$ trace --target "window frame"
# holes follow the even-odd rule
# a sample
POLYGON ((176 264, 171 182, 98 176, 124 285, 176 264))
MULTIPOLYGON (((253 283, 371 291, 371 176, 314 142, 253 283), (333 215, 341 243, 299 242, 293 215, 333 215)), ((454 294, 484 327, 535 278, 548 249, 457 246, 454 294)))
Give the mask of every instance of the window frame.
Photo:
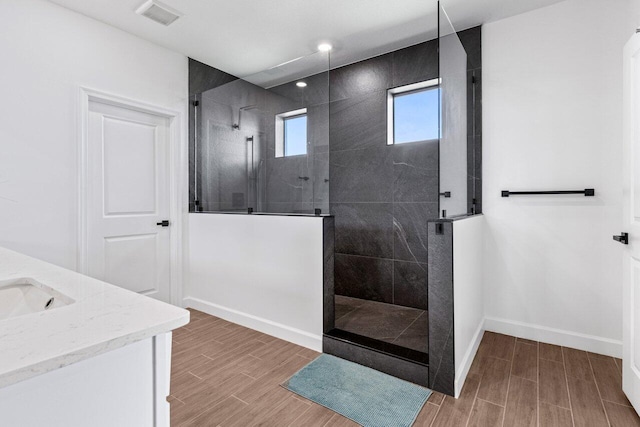
MULTIPOLYGON (((394 103, 396 96, 408 95, 414 93, 430 90, 439 90, 441 81, 439 78, 429 80, 393 88, 387 90, 387 146, 395 145, 395 118, 394 103)), ((399 143, 397 144, 404 144, 437 140, 440 138, 434 138, 436 139, 411 141, 399 143)), ((438 126, 438 134, 440 131, 440 123, 438 126)), ((438 110, 440 107, 440 101, 438 104, 438 110)), ((440 112, 438 120, 440 122, 440 112)))
POLYGON ((280 158, 302 156, 306 156, 308 153, 308 119, 307 108, 301 108, 303 109, 294 110, 278 114, 275 117, 275 157, 280 158), (297 118, 303 116, 307 116, 307 140, 305 146, 305 154, 286 155, 286 146, 285 123, 288 120, 297 118))

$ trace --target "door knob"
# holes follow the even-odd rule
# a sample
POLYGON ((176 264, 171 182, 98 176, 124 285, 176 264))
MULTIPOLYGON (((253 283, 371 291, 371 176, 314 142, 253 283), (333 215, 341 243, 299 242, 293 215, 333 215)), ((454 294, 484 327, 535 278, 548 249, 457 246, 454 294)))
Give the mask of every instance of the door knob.
POLYGON ((628 237, 629 237, 628 233, 624 232, 622 232, 621 235, 615 235, 613 236, 613 240, 617 241, 623 244, 628 245, 629 241, 628 237))
POLYGON ((157 223, 158 226, 167 227, 171 224, 170 223, 169 220, 164 220, 162 221, 157 223))

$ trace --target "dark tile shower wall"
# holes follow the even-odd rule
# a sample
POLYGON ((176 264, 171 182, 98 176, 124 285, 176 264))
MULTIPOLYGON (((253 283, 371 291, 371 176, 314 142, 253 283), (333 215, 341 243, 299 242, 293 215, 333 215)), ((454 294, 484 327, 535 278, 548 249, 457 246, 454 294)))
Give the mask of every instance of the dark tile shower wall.
MULTIPOLYGON (((452 396, 455 389, 454 311, 453 242, 453 225, 456 220, 439 220, 428 223, 429 243, 429 271, 428 275, 429 315, 429 387, 452 396)), ((460 39, 467 53, 467 126, 468 212, 482 213, 482 177, 481 173, 482 135, 481 129, 482 115, 482 91, 481 28, 477 27, 458 33, 460 39)))
POLYGON ((285 100, 267 98, 264 89, 239 79, 204 92, 200 96, 200 134, 198 147, 199 157, 199 171, 201 175, 199 189, 201 204, 205 211, 247 211, 248 206, 257 210, 256 193, 263 194, 261 188, 265 171, 262 160, 265 155, 265 139, 263 111, 265 107, 284 102, 285 100), (241 122, 239 122, 240 108, 248 105, 259 105, 261 109, 245 110, 242 114, 241 122), (240 129, 232 128, 235 123, 240 123, 240 129), (255 173, 257 179, 251 179, 255 173))
POLYGON ((453 261, 453 222, 445 220, 441 221, 433 221, 428 224, 429 242, 429 284, 428 291, 430 303, 429 320, 429 387, 433 389, 450 395, 454 394, 455 365, 454 352, 453 261))
POLYGON ((329 116, 328 111, 328 73, 324 72, 304 79, 309 85, 303 90, 295 86, 295 81, 266 90, 209 66, 190 59, 189 64, 191 100, 199 100, 200 143, 198 149, 198 176, 194 177, 195 170, 194 123, 194 106, 190 111, 190 146, 189 155, 190 177, 190 210, 194 211, 195 177, 198 181, 198 198, 202 211, 245 211, 250 206, 257 212, 286 213, 313 213, 314 208, 321 208, 324 214, 329 212, 328 139, 329 116), (275 115, 301 108, 307 108, 308 120, 309 151, 307 155, 275 158, 275 115), (248 105, 258 105, 257 109, 243 112, 241 130, 233 130, 231 126, 237 122, 239 108, 248 105), (246 160, 251 155, 250 144, 246 142, 249 137, 253 138, 254 155, 252 164, 246 160))
POLYGON ((269 155, 267 159, 268 174, 267 195, 269 201, 267 205, 269 212, 294 212, 298 211, 313 212, 317 207, 326 215, 329 211, 329 178, 328 155, 329 139, 328 72, 323 72, 312 76, 269 88, 268 92, 288 100, 291 107, 273 112, 276 114, 296 109, 307 108, 308 155, 282 158, 275 158, 275 131, 272 121, 268 126, 269 155), (294 198, 286 195, 293 190, 299 191, 300 197, 294 198), (300 80, 306 81, 307 87, 300 89, 295 83, 300 80), (307 181, 298 177, 310 177, 307 181), (285 200, 281 199, 284 194, 285 200))
MULTIPOLYGON (((423 309, 427 310, 427 221, 439 218, 439 173, 438 142, 387 145, 387 89, 431 79, 438 78, 438 43, 433 40, 333 70, 330 79, 330 211, 335 217, 335 294, 423 309)), ((481 120, 481 56, 480 26, 458 33, 468 55, 469 130, 468 143, 469 210, 476 198, 476 212, 481 212, 481 130, 478 126, 481 120)))
POLYGON ((336 219, 336 277, 335 284, 336 294, 352 297, 425 309, 427 305, 426 287, 427 261, 426 225, 428 219, 437 217, 438 203, 438 147, 436 142, 387 146, 387 89, 436 78, 438 74, 436 41, 431 41, 334 70, 331 74, 330 135, 330 210, 336 219))
POLYGON ((190 101, 189 110, 189 211, 196 211, 193 201, 196 195, 194 191, 194 180, 202 180, 198 170, 198 176, 194 178, 195 170, 194 164, 196 154, 194 140, 195 118, 193 101, 200 101, 200 93, 226 84, 239 79, 234 76, 209 66, 193 59, 189 58, 188 62, 189 96, 190 101))

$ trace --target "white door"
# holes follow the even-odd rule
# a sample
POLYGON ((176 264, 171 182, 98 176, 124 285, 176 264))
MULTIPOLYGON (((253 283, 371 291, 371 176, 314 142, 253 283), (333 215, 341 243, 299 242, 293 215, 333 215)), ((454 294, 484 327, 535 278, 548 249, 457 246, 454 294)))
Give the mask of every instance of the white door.
POLYGON ((162 222, 169 219, 169 119, 122 106, 90 101, 88 120, 87 172, 87 272, 91 276, 136 292, 157 298, 166 302, 170 302, 170 234, 168 226, 163 226, 162 222))
MULTIPOLYGON (((640 410, 640 34, 636 34, 626 45, 624 51, 624 125, 623 172, 624 176, 623 193, 623 231, 628 233, 628 246, 624 251, 623 264, 623 389, 636 411, 640 410)), ((624 242, 624 233, 620 236, 614 236, 614 239, 624 242)))

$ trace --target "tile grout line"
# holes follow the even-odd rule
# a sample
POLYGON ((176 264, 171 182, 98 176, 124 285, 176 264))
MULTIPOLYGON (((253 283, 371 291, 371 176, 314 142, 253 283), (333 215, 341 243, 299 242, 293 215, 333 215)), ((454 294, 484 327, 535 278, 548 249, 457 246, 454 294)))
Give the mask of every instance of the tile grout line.
POLYGON ((425 313, 424 311, 414 319, 398 336, 394 338, 395 339, 391 342, 393 343, 397 340, 421 317, 425 313))
POLYGON ((629 408, 633 408, 634 407, 629 405, 623 404, 606 399, 600 399, 604 402, 605 402, 629 408))
MULTIPOLYGON (((387 261, 398 262, 416 264, 423 265, 427 265, 428 267, 428 262, 422 262, 411 260, 403 260, 391 258, 383 257, 378 257, 365 255, 351 254, 340 252, 336 252, 337 255, 347 256, 351 257, 355 257, 387 261)), ((389 304, 391 303, 386 303, 389 304)))
POLYGON ((504 407, 505 409, 503 413, 502 422, 501 424, 503 427, 506 419, 506 409, 508 402, 510 385, 512 377, 513 368, 515 360, 516 349, 517 345, 517 339, 518 338, 514 339, 513 351, 511 360, 511 364, 509 373, 509 377, 506 394, 505 399, 505 405, 504 407))
MULTIPOLYGON (((465 427, 468 427, 472 417, 474 409, 476 406, 479 399, 477 399, 477 397, 474 397, 474 400, 469 414, 466 422, 465 427)), ((476 392, 476 396, 477 396, 477 390, 476 392)))
POLYGON ((438 408, 435 415, 433 419, 429 425, 429 427, 432 427, 438 418, 438 416, 443 405, 446 397, 443 397, 443 398, 441 402, 438 406, 438 408))
POLYGON ((343 318, 344 317, 350 314, 359 308, 360 307, 356 307, 338 317, 335 317, 334 321, 336 321, 343 318))
MULTIPOLYGON (((467 427, 471 419, 471 417, 473 413, 473 409, 475 406, 476 402, 478 399, 477 397, 482 383, 482 379, 484 378, 485 373, 484 371, 480 377, 480 378, 474 397, 471 410, 468 416, 466 425, 467 427)), ((443 402, 444 404, 444 399, 443 402)))
POLYGON ((236 396, 236 393, 233 393, 229 396, 232 397, 233 397, 242 402, 248 405, 250 405, 249 403, 243 400, 236 396))
POLYGON ((222 402, 227 399, 223 399, 223 400, 217 403, 215 403, 209 406, 204 405, 206 406, 204 408, 200 407, 200 411, 187 420, 185 421, 184 420, 179 423, 179 427, 181 425, 187 425, 193 422, 194 420, 209 410, 213 408, 222 403, 222 402), (187 424, 186 421, 190 423, 187 424))
POLYGON ((594 369, 591 362, 591 358, 590 358, 587 353, 587 359, 589 363, 593 381, 596 386, 596 387, 602 408, 609 427, 611 426, 611 423, 603 401, 598 382, 595 377, 595 374, 594 369))
POLYGON ((491 404, 492 405, 498 406, 506 409, 506 405, 502 405, 492 402, 489 401, 485 399, 475 397, 477 398, 475 400, 491 404))
POLYGON ((185 402, 170 394, 168 397, 171 397, 176 400, 182 403, 183 404, 185 404, 185 402))
POLYGON ((191 375, 200 380, 203 380, 204 382, 204 378, 202 378, 194 374, 190 371, 187 371, 187 373, 191 375))
POLYGON ((622 370, 623 368, 622 364, 619 363, 617 358, 613 357, 614 361, 614 362, 619 369, 622 370))
POLYGON ((322 426, 325 427, 329 426, 333 419, 336 418, 337 415, 340 415, 336 413, 337 414, 335 414, 322 426))
POLYGON ((536 363, 536 370, 537 368, 536 377, 537 378, 536 385, 536 394, 537 398, 536 411, 536 426, 540 427, 540 344, 541 343, 537 342, 536 363))
POLYGON ((561 353, 561 355, 563 359, 563 368, 565 376, 565 384, 567 388, 567 391, 569 399, 569 407, 571 415, 572 423, 573 426, 575 427, 575 421, 573 411, 573 406, 571 398, 571 394, 570 389, 568 383, 568 376, 566 366, 566 362, 564 354, 563 347, 560 347, 561 353))
MULTIPOLYGON (((396 260, 395 251, 395 223, 396 219, 395 210, 395 200, 396 182, 394 178, 391 187, 392 202, 391 205, 391 231, 390 235, 391 239, 391 249, 393 261, 391 267, 391 289, 392 293, 391 298, 392 301, 395 305, 395 291, 396 271, 395 264, 396 260)), ((392 152, 391 158, 392 168, 395 171, 395 157, 394 152, 392 152)), ((394 339, 394 341, 398 339, 401 334, 394 339)), ((408 249, 410 247, 407 245, 408 249)))
MULTIPOLYGON (((293 426, 296 421, 302 417, 313 408, 313 405, 309 405, 309 408, 308 408, 304 411, 290 423, 286 426, 289 427, 293 426)), ((314 403, 315 405, 315 402, 314 403)))

